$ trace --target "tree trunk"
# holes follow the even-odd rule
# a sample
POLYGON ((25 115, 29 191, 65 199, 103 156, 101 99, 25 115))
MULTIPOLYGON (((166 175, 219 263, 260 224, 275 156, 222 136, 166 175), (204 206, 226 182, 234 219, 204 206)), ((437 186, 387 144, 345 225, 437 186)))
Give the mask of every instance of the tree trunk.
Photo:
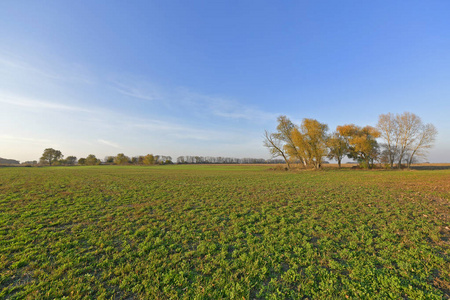
POLYGON ((412 163, 413 159, 413 158, 417 150, 417 147, 411 154, 411 155, 408 160, 408 167, 409 169, 412 163))
POLYGON ((305 169, 307 168, 307 164, 306 159, 302 158, 301 160, 305 169))
POLYGON ((289 161, 283 153, 282 152, 282 156, 286 163, 288 170, 290 169, 290 165, 289 161))
POLYGON ((404 156, 400 156, 398 163, 398 169, 401 169, 401 164, 403 157, 404 156))

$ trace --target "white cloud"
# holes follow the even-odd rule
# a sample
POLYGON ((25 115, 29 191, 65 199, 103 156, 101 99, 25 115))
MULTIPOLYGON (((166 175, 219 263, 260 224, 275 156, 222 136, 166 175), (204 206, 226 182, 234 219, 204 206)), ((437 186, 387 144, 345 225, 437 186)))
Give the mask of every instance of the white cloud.
POLYGON ((158 132, 163 133, 167 136, 185 140, 187 139, 204 140, 215 140, 220 137, 220 133, 216 131, 210 130, 205 130, 197 128, 192 127, 185 124, 174 122, 170 122, 159 120, 151 119, 143 119, 138 122, 128 122, 128 120, 124 120, 124 124, 128 127, 140 129, 157 133, 158 132))
POLYGON ((262 122, 276 119, 277 114, 269 113, 262 110, 256 107, 243 104, 238 101, 229 99, 225 97, 194 92, 187 88, 178 88, 174 89, 164 88, 151 82, 146 79, 130 76, 121 76, 110 81, 113 89, 123 95, 143 100, 153 101, 158 100, 158 105, 162 105, 167 109, 173 111, 178 111, 181 109, 186 116, 193 115, 204 118, 212 116, 217 117, 222 119, 245 120, 252 122, 262 122))
POLYGON ((13 136, 9 135, 0 135, 0 140, 4 140, 10 142, 20 142, 35 143, 39 144, 46 143, 51 143, 51 141, 47 139, 42 139, 26 137, 13 136))
POLYGON ((55 74, 50 73, 50 72, 39 69, 28 64, 19 59, 15 59, 7 58, 3 56, 0 56, 0 65, 2 65, 11 69, 19 69, 28 73, 34 73, 40 76, 42 76, 53 79, 59 79, 59 77, 55 74))
POLYGON ((144 100, 154 101, 156 98, 153 96, 148 95, 141 91, 136 88, 127 87, 123 87, 121 88, 116 88, 117 91, 122 94, 128 96, 144 100))
POLYGON ((37 79, 44 77, 51 80, 56 80, 70 82, 80 82, 84 84, 92 84, 97 81, 87 69, 87 68, 80 64, 74 63, 69 64, 52 62, 52 66, 50 67, 47 62, 36 58, 32 61, 4 51, 0 51, 0 64, 9 69, 9 71, 16 70, 20 72, 31 76, 37 79))
POLYGON ((132 76, 126 76, 122 75, 120 77, 115 75, 115 78, 111 79, 109 85, 116 91, 123 95, 143 100, 151 101, 164 99, 160 93, 161 91, 153 84, 147 80, 139 78, 132 76))
POLYGON ((207 115, 212 115, 227 119, 240 119, 257 122, 272 120, 276 119, 277 114, 264 112, 256 107, 246 105, 237 101, 218 96, 214 96, 193 92, 187 89, 183 88, 178 90, 177 99, 180 99, 184 106, 191 108, 195 108, 196 111, 207 115))
POLYGON ((106 140, 102 139, 98 139, 98 142, 105 145, 116 148, 120 148, 121 147, 117 144, 113 142, 106 140))
POLYGON ((49 110, 47 109, 56 110, 68 111, 89 112, 93 112, 84 108, 53 102, 44 101, 30 98, 2 93, 0 91, 0 103, 3 103, 21 107, 26 108, 42 109, 49 110))

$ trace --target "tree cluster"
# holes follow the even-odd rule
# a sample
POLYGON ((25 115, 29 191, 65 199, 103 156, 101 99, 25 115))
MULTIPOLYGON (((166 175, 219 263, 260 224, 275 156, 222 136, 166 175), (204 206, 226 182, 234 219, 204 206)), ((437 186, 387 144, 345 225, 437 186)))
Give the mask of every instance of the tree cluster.
POLYGON ((316 120, 305 118, 299 126, 295 124, 285 116, 278 117, 277 132, 271 133, 265 130, 264 139, 264 146, 268 148, 273 158, 281 157, 290 169, 292 163, 297 163, 306 168, 320 169, 325 157, 336 160, 340 168, 343 157, 347 157, 356 160, 363 168, 372 168, 376 162, 388 163, 392 169, 396 160, 398 168, 405 160, 408 168, 417 156, 425 156, 428 149, 432 147, 437 134, 436 128, 431 124, 423 124, 418 116, 408 112, 398 115, 388 114, 379 116, 379 121, 376 128, 369 126, 362 127, 352 124, 337 126, 335 131, 329 134, 327 125, 316 120), (379 144, 377 138, 383 139, 384 143, 379 144))

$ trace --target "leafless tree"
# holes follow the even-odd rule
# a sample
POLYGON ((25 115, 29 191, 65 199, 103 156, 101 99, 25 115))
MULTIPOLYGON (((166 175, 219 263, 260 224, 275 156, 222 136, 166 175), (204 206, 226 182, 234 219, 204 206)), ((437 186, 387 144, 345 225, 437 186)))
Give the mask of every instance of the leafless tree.
POLYGON ((398 151, 399 154, 398 159, 398 167, 401 168, 401 163, 409 149, 411 148, 418 136, 420 132, 421 127, 423 126, 420 117, 412 113, 408 112, 404 112, 404 113, 400 115, 396 115, 396 121, 398 128, 398 138, 399 142, 398 151))
POLYGON ((395 115, 391 113, 386 114, 381 114, 378 121, 377 128, 380 132, 382 137, 386 143, 382 145, 385 149, 382 154, 387 158, 387 161, 393 169, 396 156, 398 151, 399 137, 399 127, 395 115))
POLYGON ((272 158, 278 157, 282 157, 286 163, 289 170, 290 166, 290 165, 288 157, 283 147, 284 146, 282 140, 278 138, 276 134, 270 133, 266 130, 264 136, 264 146, 268 148, 272 156, 272 158))
POLYGON ((395 115, 391 113, 380 115, 377 127, 381 133, 381 137, 386 141, 383 145, 385 149, 382 153, 384 158, 386 157, 392 169, 396 160, 400 169, 402 162, 405 162, 409 168, 415 157, 425 155, 428 149, 432 147, 437 134, 436 128, 431 124, 424 125, 418 116, 409 112, 403 112, 405 113, 395 115))
POLYGON ((434 125, 430 124, 425 124, 420 128, 414 143, 411 144, 408 161, 407 164, 409 168, 413 161, 415 156, 424 156, 427 152, 433 145, 435 141, 438 132, 434 125))

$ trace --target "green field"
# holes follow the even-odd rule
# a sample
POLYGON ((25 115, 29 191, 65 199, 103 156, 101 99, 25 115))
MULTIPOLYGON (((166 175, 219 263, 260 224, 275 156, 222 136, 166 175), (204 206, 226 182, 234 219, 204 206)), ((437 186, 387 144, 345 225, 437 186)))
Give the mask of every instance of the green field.
POLYGON ((261 166, 186 166, 130 167, 101 166, 93 167, 0 168, 0 299, 7 299, 178 299, 347 299, 444 299, 450 297, 450 171, 360 171, 342 170, 290 172, 271 171, 261 166))

